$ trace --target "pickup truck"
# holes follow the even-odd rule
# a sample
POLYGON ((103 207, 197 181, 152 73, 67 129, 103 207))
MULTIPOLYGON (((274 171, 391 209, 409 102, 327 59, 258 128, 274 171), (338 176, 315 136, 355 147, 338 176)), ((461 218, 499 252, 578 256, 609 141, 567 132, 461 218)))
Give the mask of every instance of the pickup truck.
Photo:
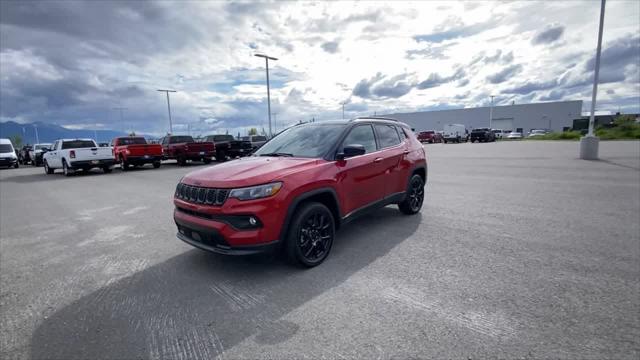
POLYGON ((163 157, 166 159, 176 159, 179 166, 184 166, 188 160, 197 161, 202 161, 206 164, 210 163, 215 152, 215 145, 211 142, 195 142, 191 136, 175 135, 169 135, 161 139, 163 151, 163 157))
POLYGON ((87 171, 94 168, 101 168, 106 173, 111 173, 114 162, 114 158, 111 149, 107 148, 99 148, 93 139, 61 139, 55 141, 50 151, 45 152, 43 156, 44 171, 48 174, 53 174, 56 169, 62 169, 65 176, 68 176, 79 170, 87 171))
POLYGON ((488 128, 475 128, 477 129, 473 129, 470 136, 470 140, 472 143, 477 141, 480 142, 492 142, 496 140, 496 137, 492 130, 488 128))
POLYGON ((29 151, 29 156, 31 160, 32 165, 37 166, 43 165, 42 164, 42 158, 45 151, 47 151, 51 148, 51 144, 49 143, 41 143, 39 144, 34 144, 32 149, 33 150, 29 151))
POLYGON ((115 162, 119 162, 122 170, 127 171, 130 166, 142 166, 148 163, 152 163, 154 168, 158 168, 161 166, 161 162, 163 155, 163 147, 159 144, 148 144, 144 137, 136 136, 128 136, 124 137, 118 137, 113 139, 111 144, 115 162))
POLYGON ((212 142, 214 143, 216 152, 216 160, 221 162, 226 160, 227 156, 232 158, 241 157, 248 155, 254 150, 250 141, 242 140, 235 140, 232 135, 210 135, 205 137, 205 141, 212 142))
POLYGON ((247 141, 250 141, 253 149, 255 150, 259 148, 266 143, 267 139, 266 136, 262 135, 251 135, 249 136, 245 136, 240 139, 247 141))

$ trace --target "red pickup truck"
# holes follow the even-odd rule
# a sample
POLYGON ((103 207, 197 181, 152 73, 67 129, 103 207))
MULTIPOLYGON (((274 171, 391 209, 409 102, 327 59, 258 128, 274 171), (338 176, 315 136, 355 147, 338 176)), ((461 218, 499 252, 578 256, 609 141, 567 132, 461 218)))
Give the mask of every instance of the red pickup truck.
POLYGON ((148 163, 152 163, 154 168, 160 168, 163 153, 162 146, 158 144, 148 144, 144 137, 128 136, 126 137, 120 137, 112 139, 112 150, 116 162, 119 162, 122 170, 127 171, 130 166, 142 166, 148 163))
POLYGON ((211 161, 215 153, 215 145, 211 142, 195 142, 191 136, 175 135, 170 135, 163 138, 161 142, 165 159, 177 159, 178 165, 182 166, 186 164, 187 160, 197 161, 201 161, 208 165, 211 161))

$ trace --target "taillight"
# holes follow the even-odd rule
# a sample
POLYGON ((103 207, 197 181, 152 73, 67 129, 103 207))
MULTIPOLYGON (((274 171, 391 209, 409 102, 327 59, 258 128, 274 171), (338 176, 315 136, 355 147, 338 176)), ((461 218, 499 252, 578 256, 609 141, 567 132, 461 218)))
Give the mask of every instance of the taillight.
POLYGON ((76 156, 75 152, 74 150, 70 150, 69 154, 70 156, 70 158, 75 158, 76 156))

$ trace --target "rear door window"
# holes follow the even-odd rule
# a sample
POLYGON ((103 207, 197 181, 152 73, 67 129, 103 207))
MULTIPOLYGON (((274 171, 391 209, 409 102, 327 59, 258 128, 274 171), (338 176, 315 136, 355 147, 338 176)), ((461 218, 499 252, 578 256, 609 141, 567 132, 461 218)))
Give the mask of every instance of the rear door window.
POLYGON ((64 141, 62 144, 62 149, 68 149, 87 148, 92 148, 96 147, 95 143, 93 141, 87 140, 74 140, 72 141, 64 141))
POLYGON ((395 126, 391 125, 386 125, 376 124, 375 127, 378 138, 379 143, 381 148, 385 148, 393 146, 400 144, 401 141, 397 131, 396 130, 395 126))
POLYGON ((343 142, 343 148, 348 145, 361 145, 365 147, 366 153, 370 153, 377 150, 374 132, 371 125, 358 125, 352 129, 343 142))

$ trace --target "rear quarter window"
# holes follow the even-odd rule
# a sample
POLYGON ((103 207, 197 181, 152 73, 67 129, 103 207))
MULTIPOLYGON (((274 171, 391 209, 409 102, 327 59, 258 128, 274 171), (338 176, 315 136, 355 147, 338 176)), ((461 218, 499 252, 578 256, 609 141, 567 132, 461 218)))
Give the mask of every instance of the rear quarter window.
POLYGON ((386 125, 376 124, 375 128, 379 143, 381 148, 392 147, 390 146, 398 145, 401 141, 395 126, 391 125, 386 125))

